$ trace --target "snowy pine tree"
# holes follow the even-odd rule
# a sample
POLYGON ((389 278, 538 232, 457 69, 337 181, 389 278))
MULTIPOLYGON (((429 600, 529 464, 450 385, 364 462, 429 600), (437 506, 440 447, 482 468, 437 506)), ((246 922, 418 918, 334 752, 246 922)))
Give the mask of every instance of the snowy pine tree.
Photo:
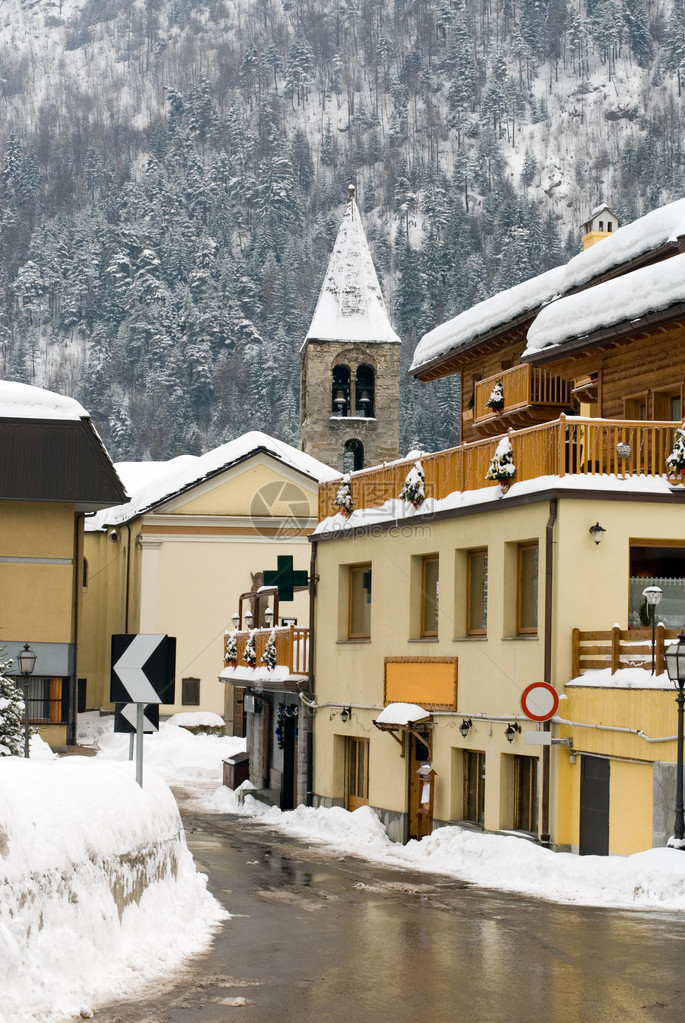
POLYGON ((346 473, 342 478, 334 501, 334 505, 340 508, 342 513, 346 515, 350 515, 354 509, 351 492, 350 479, 349 473, 346 473))
POLYGON ((250 667, 256 667, 255 634, 255 630, 251 630, 247 641, 243 655, 243 661, 250 667))
POLYGON ((12 661, 2 662, 2 650, 0 650, 0 756, 22 756, 24 749, 24 703, 22 694, 13 681, 4 674, 12 665, 12 661))
POLYGON ((677 429, 676 439, 671 453, 666 458, 669 474, 673 475, 680 474, 685 474, 685 424, 677 429))
POLYGON ((271 671, 276 667, 277 661, 276 641, 275 630, 272 630, 266 645, 265 650, 259 661, 266 666, 269 671, 271 671))
POLYGON ((499 442, 494 455, 491 459, 489 467, 485 479, 499 482, 504 486, 508 486, 511 482, 516 472, 516 468, 513 461, 513 452, 511 444, 508 437, 503 437, 499 442))

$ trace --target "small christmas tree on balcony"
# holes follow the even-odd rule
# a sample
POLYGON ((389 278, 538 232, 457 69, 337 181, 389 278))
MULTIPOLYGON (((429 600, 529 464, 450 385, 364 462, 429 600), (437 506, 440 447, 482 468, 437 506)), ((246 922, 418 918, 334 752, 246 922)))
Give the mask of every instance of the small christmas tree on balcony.
POLYGON ((237 644, 235 630, 226 633, 226 649, 224 661, 227 666, 235 666, 237 662, 237 644))
POLYGON ((490 395, 485 404, 485 406, 496 412, 501 412, 504 406, 504 400, 503 387, 501 381, 498 381, 493 387, 490 395))
POLYGON ((672 451, 666 458, 669 474, 676 475, 685 476, 685 425, 678 427, 675 442, 672 451))
POLYGON ((273 671, 277 663, 277 658, 275 634, 275 630, 272 630, 268 640, 263 654, 260 659, 260 662, 265 665, 269 671, 273 671))
POLYGON ((420 461, 416 461, 408 474, 405 480, 400 493, 400 498, 411 504, 417 509, 425 499, 425 475, 420 461))
POLYGON ((243 655, 243 661, 250 667, 256 667, 255 635, 255 631, 251 630, 249 634, 243 655))
POLYGON ((342 513, 349 516, 353 510, 353 504, 351 492, 350 477, 349 472, 343 475, 334 501, 334 505, 340 508, 342 513))
POLYGON ((486 474, 486 480, 494 480, 501 484, 503 489, 507 489, 516 473, 516 468, 513 461, 513 452, 511 444, 508 437, 503 437, 499 442, 494 455, 491 459, 488 471, 486 474))
POLYGON ((23 725, 24 709, 23 697, 20 691, 4 673, 11 667, 12 661, 2 662, 2 650, 0 650, 0 756, 22 756, 24 751, 24 729, 23 725))

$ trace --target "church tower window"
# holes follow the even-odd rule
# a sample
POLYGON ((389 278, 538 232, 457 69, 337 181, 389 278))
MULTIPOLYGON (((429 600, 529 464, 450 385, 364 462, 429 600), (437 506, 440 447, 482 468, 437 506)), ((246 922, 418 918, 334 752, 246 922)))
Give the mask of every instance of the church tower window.
POLYGON ((350 370, 348 366, 342 365, 336 365, 333 370, 332 385, 332 413, 336 416, 345 417, 349 415, 350 403, 350 370))
POLYGON ((374 418, 374 371, 372 367, 368 365, 360 365, 357 370, 356 376, 355 399, 355 412, 358 417, 374 418))
POLYGON ((358 439, 352 439, 345 442, 343 461, 343 472, 360 471, 364 466, 364 447, 362 442, 358 439))

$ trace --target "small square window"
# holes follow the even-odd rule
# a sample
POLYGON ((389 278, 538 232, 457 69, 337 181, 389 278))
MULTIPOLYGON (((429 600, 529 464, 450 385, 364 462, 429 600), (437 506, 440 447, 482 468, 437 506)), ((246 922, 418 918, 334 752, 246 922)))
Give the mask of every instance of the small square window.
POLYGON ((200 702, 200 678, 182 678, 182 706, 199 706, 200 702))

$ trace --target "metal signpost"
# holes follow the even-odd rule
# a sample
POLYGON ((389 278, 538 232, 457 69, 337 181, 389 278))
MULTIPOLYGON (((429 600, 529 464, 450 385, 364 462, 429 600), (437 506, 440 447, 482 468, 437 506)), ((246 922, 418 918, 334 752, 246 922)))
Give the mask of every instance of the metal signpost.
MULTIPOLYGON (((153 727, 145 728, 145 712, 148 704, 174 703, 175 659, 176 639, 167 635, 153 634, 118 634, 112 636, 110 700, 116 704, 135 704, 136 753, 136 781, 142 786, 143 762, 143 735, 145 730, 152 731, 153 727)), ((132 725, 132 707, 128 707, 121 719, 132 725)), ((119 730, 130 730, 122 726, 119 730)))

